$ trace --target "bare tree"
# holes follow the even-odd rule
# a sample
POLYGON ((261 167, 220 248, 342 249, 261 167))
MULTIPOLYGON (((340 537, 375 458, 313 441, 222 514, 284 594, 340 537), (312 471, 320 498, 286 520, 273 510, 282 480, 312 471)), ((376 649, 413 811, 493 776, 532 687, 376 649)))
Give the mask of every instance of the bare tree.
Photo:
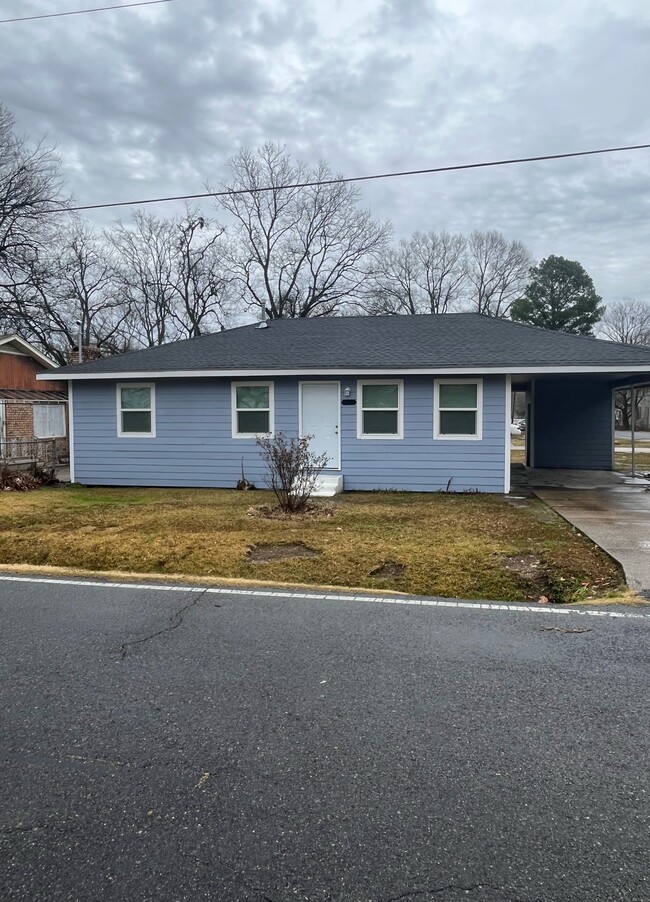
POLYGON ((519 241, 509 241, 498 231, 479 232, 474 230, 469 237, 467 247, 467 275, 468 287, 467 300, 472 310, 481 314, 503 318, 507 317, 513 302, 521 296, 526 286, 530 268, 533 261, 528 249, 519 241))
MULTIPOLYGON (((601 335, 609 340, 631 345, 650 346, 650 303, 635 299, 623 299, 607 305, 604 316, 598 325, 601 335)), ((621 428, 630 430, 632 418, 632 393, 628 389, 615 392, 615 406, 617 413, 617 420, 621 428)), ((641 388, 636 390, 636 417, 638 422, 641 415, 641 403, 650 393, 647 388, 641 388)))
POLYGON ((105 353, 115 353, 129 349, 131 337, 126 321, 128 312, 115 293, 112 280, 113 269, 107 249, 86 223, 74 219, 70 226, 58 234, 57 243, 29 267, 29 279, 6 289, 9 304, 0 313, 0 327, 9 331, 16 331, 39 346, 54 359, 61 363, 68 362, 71 347, 78 345, 80 326, 83 345, 95 344, 105 353))
POLYGON ((66 202, 62 195, 62 183, 60 175, 60 163, 53 150, 40 141, 32 145, 15 133, 15 121, 13 115, 0 103, 0 290, 26 282, 30 277, 31 268, 48 246, 61 211, 65 209, 66 202))
POLYGON ((171 315, 174 295, 173 278, 173 256, 174 230, 171 222, 137 211, 133 216, 133 227, 129 228, 119 221, 107 233, 107 238, 114 251, 115 261, 114 279, 121 301, 128 310, 130 323, 137 341, 147 347, 160 345, 175 337, 171 315))
POLYGON ((645 346, 650 345, 650 303, 635 299, 623 299, 607 305, 605 312, 598 326, 602 336, 610 340, 627 344, 645 346))
POLYGON ((223 267, 221 240, 223 230, 188 206, 184 217, 166 219, 139 212, 134 214, 132 225, 117 224, 106 234, 115 256, 114 279, 118 295, 129 312, 130 327, 137 341, 146 346, 156 346, 175 339, 191 337, 223 327, 228 320, 230 313, 227 291, 230 280, 223 267))
POLYGON ((373 282, 374 286, 370 303, 365 308, 372 313, 446 313, 455 308, 463 293, 466 282, 465 249, 467 240, 461 235, 452 235, 444 231, 424 233, 416 232, 409 240, 402 240, 397 248, 388 250, 378 263, 373 282))
POLYGON ((246 306, 269 318, 332 315, 364 292, 373 256, 384 248, 390 232, 389 225, 376 223, 368 211, 359 209, 359 190, 352 185, 320 184, 309 187, 290 187, 310 182, 325 182, 333 178, 332 172, 324 161, 311 170, 302 162, 293 162, 283 147, 268 142, 256 152, 244 149, 230 161, 232 177, 228 194, 216 202, 233 217, 235 227, 228 254, 230 270, 246 306))
POLYGON ((179 333, 187 337, 195 337, 206 331, 214 331, 219 328, 225 328, 233 311, 230 304, 229 291, 231 281, 225 269, 223 239, 224 229, 201 215, 197 209, 188 206, 184 217, 174 221, 173 287, 175 294, 175 302, 172 307, 172 316, 179 333))

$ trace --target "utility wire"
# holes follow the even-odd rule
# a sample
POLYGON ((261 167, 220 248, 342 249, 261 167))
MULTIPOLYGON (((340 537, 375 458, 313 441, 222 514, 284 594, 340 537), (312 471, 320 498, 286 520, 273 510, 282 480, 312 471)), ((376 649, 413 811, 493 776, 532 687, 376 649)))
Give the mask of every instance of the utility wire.
MULTIPOLYGON (((265 193, 272 191, 324 186, 437 173, 493 167, 541 161, 545 161, 650 149, 650 144, 642 144, 573 152, 455 165, 414 170, 392 172, 350 177, 339 177, 330 179, 278 185, 263 186, 258 188, 229 189, 210 192, 96 204, 90 204, 65 208, 71 212, 168 202, 183 200, 191 200, 218 197, 265 193)), ((41 213, 57 212, 53 210, 42 210, 41 213)))
POLYGON ((174 0, 139 0, 139 2, 133 2, 124 4, 79 10, 46 14, 43 14, 5 19, 0 19, 0 24, 5 24, 26 21, 46 19, 112 10, 122 9, 174 2, 174 0))

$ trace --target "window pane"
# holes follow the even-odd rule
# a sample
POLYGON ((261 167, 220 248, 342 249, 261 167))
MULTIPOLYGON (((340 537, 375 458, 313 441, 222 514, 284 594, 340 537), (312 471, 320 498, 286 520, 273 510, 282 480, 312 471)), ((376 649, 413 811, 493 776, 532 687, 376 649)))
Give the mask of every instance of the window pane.
POLYGON ((121 388, 121 407, 124 409, 149 409, 151 406, 151 390, 148 386, 143 388, 121 388))
POLYGON ((122 432, 127 433, 151 433, 151 411, 122 411, 122 432))
POLYGON ((236 390, 236 405, 238 409, 269 409, 269 386, 238 386, 236 390))
POLYGON ((445 435, 476 435, 476 412, 472 411, 440 411, 440 434, 445 435))
POLYGON ((250 434, 269 433, 269 415, 268 411, 252 411, 242 411, 238 412, 238 433, 250 434))
POLYGON ((66 432, 64 405, 37 405, 34 406, 34 433, 37 438, 43 438, 60 437, 65 436, 66 432))
POLYGON ((398 435, 398 415, 397 411, 363 411, 363 434, 377 434, 398 435))
POLYGON ((397 408, 399 394, 398 385, 394 384, 363 385, 363 408, 397 408))
POLYGON ((439 384, 439 404, 440 408, 477 408, 477 386, 474 382, 464 384, 439 384))

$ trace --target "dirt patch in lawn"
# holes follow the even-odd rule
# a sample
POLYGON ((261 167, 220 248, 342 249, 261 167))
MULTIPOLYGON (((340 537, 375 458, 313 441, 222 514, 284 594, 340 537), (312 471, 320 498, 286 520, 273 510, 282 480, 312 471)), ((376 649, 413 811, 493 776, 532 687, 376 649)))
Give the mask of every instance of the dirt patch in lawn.
POLYGON ((547 566, 540 556, 531 554, 516 555, 503 558, 503 566, 509 571, 515 574, 521 579, 522 591, 525 595, 526 600, 540 601, 544 603, 550 601, 565 601, 569 599, 563 597, 562 593, 554 588, 553 581, 547 566))
POLYGON ((248 560, 255 563, 268 563, 295 558, 308 558, 320 556, 321 552, 315 549, 309 547, 301 543, 294 543, 292 544, 279 544, 255 545, 250 548, 247 553, 248 560))
POLYGON ((401 563, 392 560, 388 560, 380 566, 370 571, 370 576, 377 578, 394 578, 403 576, 407 569, 405 565, 401 563))
POLYGON ((535 580, 540 578, 540 568, 542 564, 541 558, 535 555, 527 554, 529 555, 517 555, 504 558, 504 566, 510 571, 517 574, 527 580, 535 580))

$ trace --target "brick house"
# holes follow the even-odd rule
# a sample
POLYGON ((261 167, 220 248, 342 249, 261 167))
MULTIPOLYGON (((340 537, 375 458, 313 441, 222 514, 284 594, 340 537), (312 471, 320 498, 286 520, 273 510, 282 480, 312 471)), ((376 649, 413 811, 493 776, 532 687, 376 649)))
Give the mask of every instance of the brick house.
MULTIPOLYGON (((2 448, 0 456, 17 456, 11 450, 21 442, 30 442, 36 439, 56 439, 56 453, 59 460, 69 456, 67 382, 57 380, 37 381, 37 374, 56 368, 56 364, 28 342, 15 335, 0 336, 0 444, 2 448)), ((26 456, 21 452, 18 456, 26 456)))

